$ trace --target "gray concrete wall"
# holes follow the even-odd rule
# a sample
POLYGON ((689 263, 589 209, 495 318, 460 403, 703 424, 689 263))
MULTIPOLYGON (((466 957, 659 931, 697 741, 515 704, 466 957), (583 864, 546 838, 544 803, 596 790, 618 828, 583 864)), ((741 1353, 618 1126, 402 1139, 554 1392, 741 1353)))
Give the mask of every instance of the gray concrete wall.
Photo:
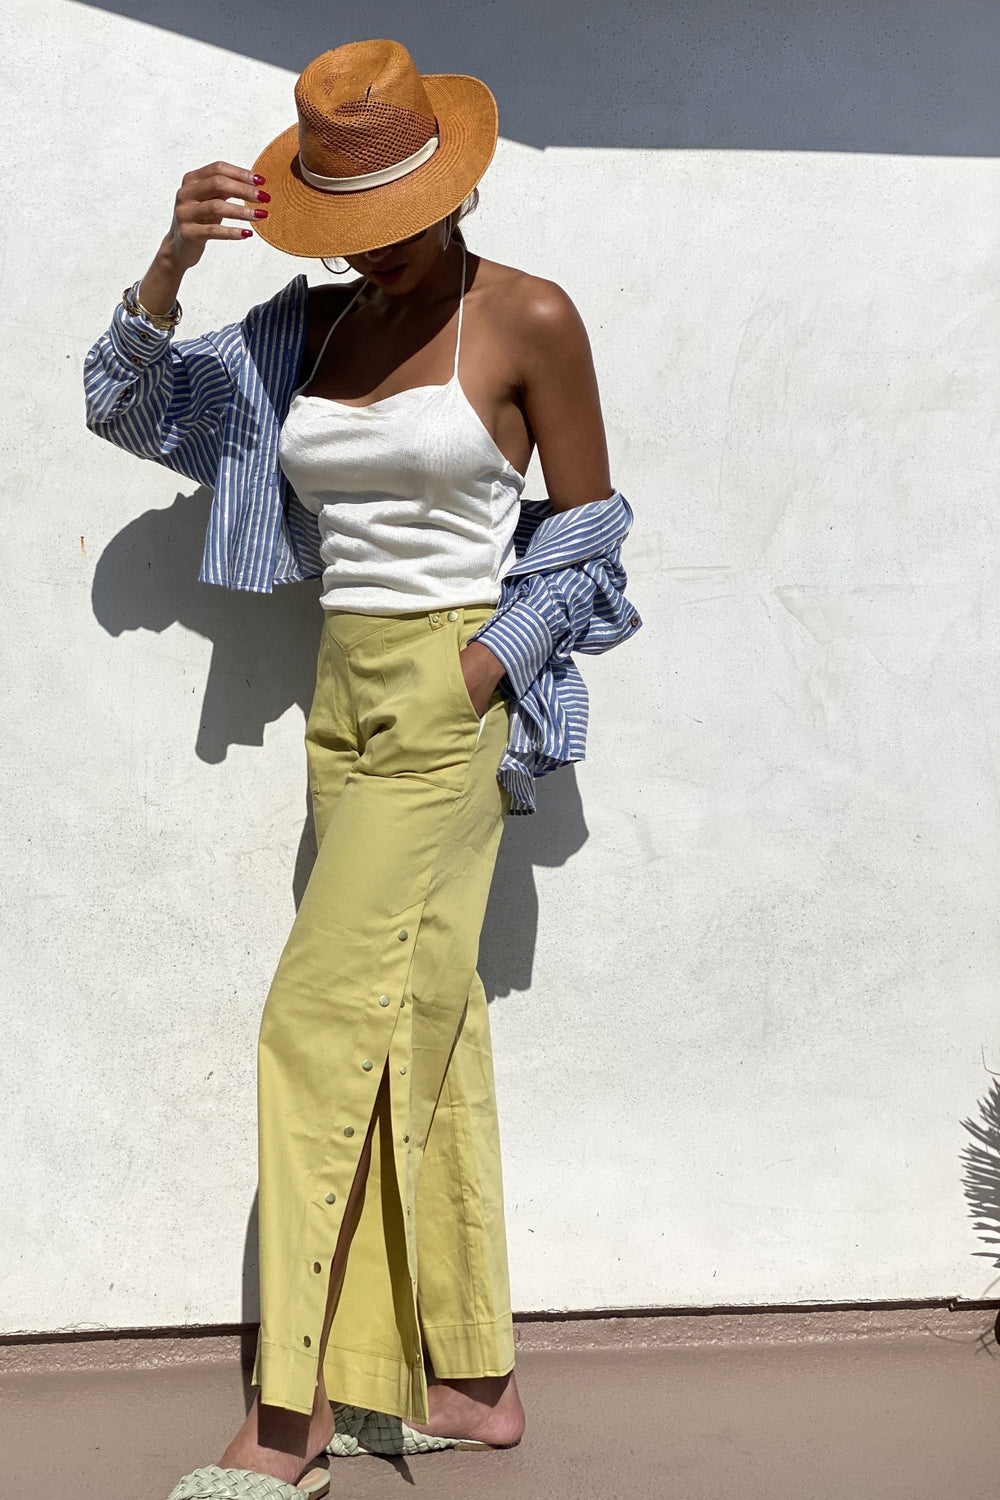
MULTIPOLYGON (((528 1309, 783 1303, 987 1294, 993 1273, 963 1197, 963 1127, 1000 1063, 996 1018, 1000 609, 996 566, 998 129, 994 111, 1000 16, 988 5, 557 6, 374 3, 364 15, 309 5, 87 7, 59 0, 14 0, 3 67, 11 114, 3 255, 7 728, 0 753, 3 963, 2 1331, 234 1322, 255 1315, 253 1047, 260 1005, 309 863, 301 737, 318 623, 312 587, 249 600, 195 583, 207 497, 100 443, 82 429, 82 355, 161 238, 180 173, 217 156, 243 163, 291 120, 293 75, 313 53, 364 32, 401 36, 426 69, 481 72, 500 97, 502 142, 468 232, 473 248, 561 281, 588 320, 604 395, 615 476, 638 515, 627 564, 646 628, 628 648, 584 665, 593 696, 589 761, 541 787, 541 813, 508 828, 483 943, 503 1117, 515 1305, 528 1309)), ((283 283, 299 266, 256 241, 212 253, 184 287, 185 331, 219 326, 283 283)), ((977 1198, 986 1224, 999 1213, 989 1122, 977 1198)))

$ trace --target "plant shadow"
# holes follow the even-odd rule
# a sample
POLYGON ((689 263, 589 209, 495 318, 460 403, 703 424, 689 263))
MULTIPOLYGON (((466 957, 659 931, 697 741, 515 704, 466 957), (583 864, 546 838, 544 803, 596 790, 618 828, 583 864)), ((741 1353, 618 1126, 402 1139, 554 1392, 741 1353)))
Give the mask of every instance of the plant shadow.
MULTIPOLYGON (((979 1256, 990 1259, 995 1269, 1000 1273, 1000 1079, 994 1078, 986 1096, 980 1100, 978 1118, 963 1120, 962 1125, 974 1139, 961 1152, 963 1167, 963 1189, 976 1232, 989 1248, 975 1252, 979 1256)), ((994 1331, 995 1340, 1000 1341, 1000 1313, 994 1331)), ((995 1287, 998 1278, 994 1278, 989 1290, 995 1287)))

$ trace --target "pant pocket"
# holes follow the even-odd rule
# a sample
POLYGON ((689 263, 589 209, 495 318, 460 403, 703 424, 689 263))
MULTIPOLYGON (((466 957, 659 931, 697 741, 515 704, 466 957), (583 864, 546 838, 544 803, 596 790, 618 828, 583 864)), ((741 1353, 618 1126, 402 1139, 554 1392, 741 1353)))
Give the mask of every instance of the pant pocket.
POLYGON ((461 622, 454 629, 442 631, 448 662, 448 679, 458 715, 478 728, 483 717, 477 711, 472 701, 465 681, 460 654, 463 647, 461 622))

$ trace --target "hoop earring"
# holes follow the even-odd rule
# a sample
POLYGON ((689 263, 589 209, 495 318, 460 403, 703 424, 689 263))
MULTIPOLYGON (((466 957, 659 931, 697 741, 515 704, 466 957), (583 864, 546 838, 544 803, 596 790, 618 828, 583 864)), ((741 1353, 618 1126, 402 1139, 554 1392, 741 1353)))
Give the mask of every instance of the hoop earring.
POLYGON ((342 257, 332 257, 334 261, 342 261, 342 266, 339 267, 329 264, 327 258, 321 256, 321 262, 331 275, 342 276, 351 271, 351 265, 342 257))

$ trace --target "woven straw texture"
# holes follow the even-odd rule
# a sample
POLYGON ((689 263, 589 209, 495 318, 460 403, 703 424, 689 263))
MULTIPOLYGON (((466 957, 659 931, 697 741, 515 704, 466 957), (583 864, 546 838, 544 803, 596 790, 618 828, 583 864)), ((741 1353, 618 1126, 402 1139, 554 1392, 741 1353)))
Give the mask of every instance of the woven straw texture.
POLYGON ((223 1469, 215 1465, 209 1465, 198 1469, 183 1477, 170 1494, 167 1500, 315 1500, 329 1488, 326 1476, 304 1489, 283 1482, 271 1476, 237 1469, 223 1469))
POLYGON ((253 170, 264 177, 271 197, 267 219, 255 223, 255 232, 278 249, 303 257, 359 254, 409 238, 449 215, 469 196, 491 161, 497 142, 497 109, 492 93, 480 80, 460 75, 420 75, 405 48, 392 41, 351 43, 314 59, 299 78, 295 91, 298 123, 278 136, 257 158, 253 170), (392 166, 412 155, 437 132, 440 142, 429 160, 392 183, 345 193, 327 193, 304 181, 298 153, 308 170, 324 177, 350 177, 392 166))
POLYGON ((325 176, 351 176, 379 170, 403 160, 424 146, 435 130, 435 120, 381 101, 362 98, 341 104, 334 115, 327 114, 307 98, 301 98, 296 96, 301 121, 300 136, 303 159, 310 170, 325 176))
POLYGON ((453 1438, 431 1436, 420 1433, 397 1417, 341 1404, 333 1404, 336 1432, 326 1451, 333 1457, 357 1456, 372 1453, 382 1456, 399 1456, 408 1457, 455 1448, 485 1448, 489 1445, 453 1438))

